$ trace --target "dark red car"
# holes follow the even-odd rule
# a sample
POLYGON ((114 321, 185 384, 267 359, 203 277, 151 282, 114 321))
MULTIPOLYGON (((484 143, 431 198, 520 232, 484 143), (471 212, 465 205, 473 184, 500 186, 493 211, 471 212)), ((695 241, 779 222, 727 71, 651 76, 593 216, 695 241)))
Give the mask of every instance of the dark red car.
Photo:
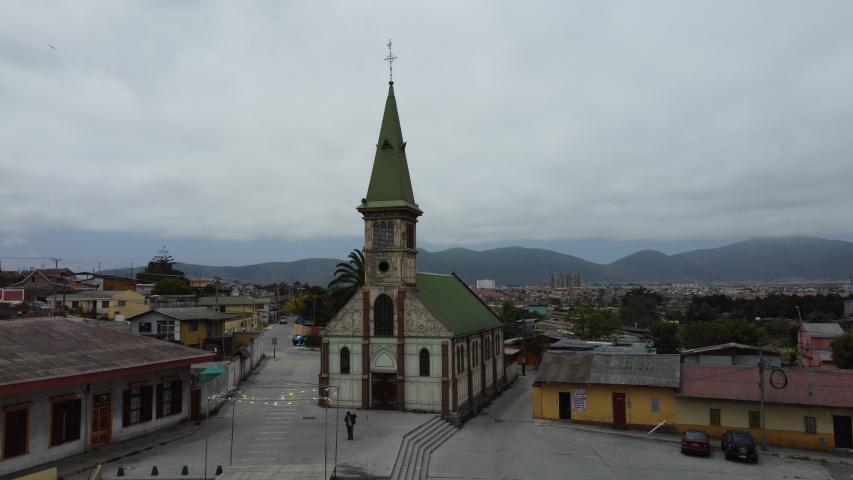
POLYGON ((710 456, 711 451, 708 437, 704 431, 696 430, 686 430, 681 437, 681 452, 684 454, 695 454, 707 456, 710 456))

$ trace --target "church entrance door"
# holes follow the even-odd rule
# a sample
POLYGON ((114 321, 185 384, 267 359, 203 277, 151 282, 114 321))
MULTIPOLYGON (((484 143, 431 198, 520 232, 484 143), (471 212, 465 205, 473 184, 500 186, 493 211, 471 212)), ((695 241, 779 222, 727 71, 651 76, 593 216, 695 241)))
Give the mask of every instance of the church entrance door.
POLYGON ((386 373, 372 372, 372 386, 371 407, 378 409, 397 409, 397 401, 396 396, 397 392, 396 383, 396 373, 386 373))

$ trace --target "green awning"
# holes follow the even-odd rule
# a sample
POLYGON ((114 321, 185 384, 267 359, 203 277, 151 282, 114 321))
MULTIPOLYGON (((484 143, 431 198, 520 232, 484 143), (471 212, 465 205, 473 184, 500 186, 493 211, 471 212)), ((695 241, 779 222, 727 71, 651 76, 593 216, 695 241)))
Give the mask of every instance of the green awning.
POLYGON ((203 369, 199 376, 199 382, 203 384, 210 381, 214 379, 225 372, 224 367, 211 367, 203 369))

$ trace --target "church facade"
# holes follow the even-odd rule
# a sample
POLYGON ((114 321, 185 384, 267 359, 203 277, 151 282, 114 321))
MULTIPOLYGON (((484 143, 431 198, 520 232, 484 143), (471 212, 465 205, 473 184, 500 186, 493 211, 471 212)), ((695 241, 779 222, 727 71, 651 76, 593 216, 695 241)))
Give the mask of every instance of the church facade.
POLYGON ((371 408, 439 412, 450 418, 462 419, 505 387, 502 328, 499 320, 458 276, 417 272, 417 222, 422 213, 414 199, 393 86, 391 81, 367 195, 357 208, 364 220, 365 283, 327 325, 322 334, 320 386, 330 385, 329 393, 341 406, 367 409, 371 408))

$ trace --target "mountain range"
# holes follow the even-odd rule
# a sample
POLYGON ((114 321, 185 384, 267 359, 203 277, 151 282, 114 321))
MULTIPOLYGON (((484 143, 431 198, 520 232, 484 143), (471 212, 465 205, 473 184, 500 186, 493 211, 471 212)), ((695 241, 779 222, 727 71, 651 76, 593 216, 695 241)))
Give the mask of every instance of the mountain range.
MULTIPOLYGON (((595 263, 574 256, 543 249, 526 248, 517 246, 478 251, 462 248, 454 248, 435 252, 420 250, 417 261, 419 271, 442 273, 454 272, 471 285, 478 279, 494 279, 498 285, 541 285, 546 283, 551 272, 578 272, 585 283, 674 282, 769 281, 822 280, 845 280, 853 271, 853 242, 807 237, 768 237, 747 240, 716 248, 696 250, 670 255, 655 250, 642 250, 608 264, 595 263)), ((243 266, 210 266, 180 263, 175 266, 189 276, 208 277, 216 276, 226 280, 238 280, 263 284, 275 282, 307 282, 313 285, 325 285, 331 280, 337 263, 343 260, 327 258, 311 258, 288 262, 272 262, 243 266)))

